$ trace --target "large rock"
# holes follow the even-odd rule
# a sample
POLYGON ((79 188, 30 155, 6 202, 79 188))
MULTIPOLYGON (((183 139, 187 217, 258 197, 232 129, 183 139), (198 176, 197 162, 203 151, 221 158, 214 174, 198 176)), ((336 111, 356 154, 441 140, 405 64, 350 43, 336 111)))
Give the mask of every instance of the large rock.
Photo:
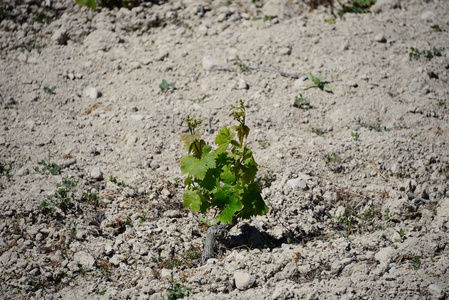
POLYGON ((86 271, 92 271, 95 264, 95 258, 90 254, 84 251, 81 251, 74 254, 73 259, 75 262, 82 266, 82 268, 86 271))
POLYGON ((401 1, 399 0, 377 0, 375 4, 370 8, 370 11, 374 13, 386 12, 396 8, 401 8, 401 1))
POLYGON ((255 278, 250 274, 246 272, 238 271, 234 274, 235 286, 240 290, 244 290, 250 288, 255 282, 255 278))
POLYGON ((88 52, 94 52, 102 50, 103 51, 108 51, 112 47, 118 43, 120 39, 117 34, 111 31, 107 30, 96 30, 87 36, 84 40, 84 45, 87 49, 88 52))
POLYGON ((294 16, 295 12, 287 0, 270 0, 263 6, 262 13, 267 17, 276 17, 280 19, 290 18, 294 16))

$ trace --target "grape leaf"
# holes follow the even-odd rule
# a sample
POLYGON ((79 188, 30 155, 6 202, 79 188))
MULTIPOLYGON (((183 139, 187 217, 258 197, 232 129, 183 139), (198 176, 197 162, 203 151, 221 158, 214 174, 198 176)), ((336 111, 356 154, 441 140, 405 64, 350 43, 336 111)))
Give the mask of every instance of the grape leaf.
POLYGON ((235 176, 232 172, 231 170, 231 166, 229 165, 225 165, 222 170, 222 172, 220 175, 221 180, 225 183, 229 184, 233 184, 235 180, 235 176))
POLYGON ((256 215, 263 215, 267 213, 269 208, 266 205, 261 195, 261 190, 259 185, 255 181, 249 185, 245 191, 242 196, 242 201, 244 208, 237 216, 244 219, 248 219, 256 215))
POLYGON ((183 141, 185 145, 187 150, 189 151, 191 144, 197 140, 200 140, 201 138, 201 134, 197 133, 193 135, 189 134, 183 134, 180 136, 180 140, 182 143, 183 141))
POLYGON ((204 198, 205 197, 196 190, 187 189, 184 195, 183 199, 183 203, 186 208, 191 208, 194 212, 199 212, 204 198))
POLYGON ((235 135, 235 133, 231 132, 229 128, 223 126, 217 134, 215 141, 215 142, 219 148, 214 151, 218 154, 225 152, 227 148, 233 139, 235 135))
POLYGON ((215 194, 212 200, 212 204, 216 205, 222 208, 220 214, 215 218, 223 224, 228 223, 232 223, 232 219, 235 213, 242 209, 242 205, 240 200, 240 196, 242 189, 239 185, 224 184, 215 194))
POLYGON ((191 156, 185 156, 181 158, 181 164, 180 162, 182 174, 189 174, 200 180, 204 179, 206 173, 209 168, 215 168, 215 159, 216 155, 214 152, 210 152, 205 154, 199 159, 195 157, 191 156))

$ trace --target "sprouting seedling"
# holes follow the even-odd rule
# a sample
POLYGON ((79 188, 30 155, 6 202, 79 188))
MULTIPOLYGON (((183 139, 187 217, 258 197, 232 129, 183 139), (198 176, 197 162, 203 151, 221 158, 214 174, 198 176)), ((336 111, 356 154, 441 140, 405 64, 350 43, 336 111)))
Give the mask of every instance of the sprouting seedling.
POLYGON ((437 106, 442 107, 446 105, 446 101, 441 99, 438 99, 436 103, 437 106))
POLYGON ((325 159, 326 161, 326 163, 333 163, 338 161, 339 159, 338 155, 336 154, 332 154, 334 155, 326 155, 325 159))
POLYGON ((311 131, 316 134, 320 136, 325 134, 326 132, 327 134, 327 130, 319 128, 311 127, 311 131))
POLYGON ((54 92, 56 87, 54 86, 51 88, 50 88, 46 86, 44 86, 43 89, 45 93, 51 94, 55 94, 55 92, 54 92))
POLYGON ((194 103, 198 103, 198 104, 203 102, 204 100, 210 96, 209 94, 205 94, 205 95, 199 98, 192 100, 194 103))
POLYGON ((320 76, 319 75, 315 76, 311 73, 309 73, 309 78, 312 83, 308 86, 306 87, 307 89, 312 88, 318 88, 323 91, 325 91, 329 93, 334 93, 328 84, 328 82, 320 76))
POLYGON ((234 65, 238 67, 239 70, 243 73, 250 73, 251 71, 251 67, 248 65, 244 64, 238 56, 236 56, 235 60, 234 65))
POLYGON ((299 108, 308 108, 310 107, 310 103, 306 98, 305 99, 301 93, 299 97, 296 96, 295 99, 293 106, 299 108))
POLYGON ((430 27, 436 31, 441 31, 441 29, 439 25, 437 24, 433 25, 430 27))
POLYGON ((419 49, 412 47, 410 49, 409 56, 410 58, 419 59, 420 56, 423 55, 430 60, 431 59, 436 56, 441 56, 441 50, 440 50, 436 48, 435 47, 430 50, 426 50, 420 51, 419 49))
POLYGON ((400 239, 395 239, 396 242, 398 242, 402 243, 405 239, 405 235, 406 235, 405 231, 401 228, 400 230, 396 231, 399 235, 400 237, 400 239))
POLYGON ((212 226, 218 223, 218 221, 217 220, 211 221, 210 221, 205 218, 200 216, 199 218, 200 220, 207 228, 212 226))
POLYGON ((164 79, 163 79, 159 86, 162 91, 164 92, 168 90, 168 89, 175 90, 176 90, 175 83, 169 83, 164 79))
POLYGON ((358 132, 351 132, 351 135, 354 139, 355 140, 357 141, 359 139, 360 135, 358 132))
POLYGON ((421 257, 419 256, 414 256, 411 262, 410 262, 414 270, 418 270, 420 267, 422 262, 421 261, 421 257))

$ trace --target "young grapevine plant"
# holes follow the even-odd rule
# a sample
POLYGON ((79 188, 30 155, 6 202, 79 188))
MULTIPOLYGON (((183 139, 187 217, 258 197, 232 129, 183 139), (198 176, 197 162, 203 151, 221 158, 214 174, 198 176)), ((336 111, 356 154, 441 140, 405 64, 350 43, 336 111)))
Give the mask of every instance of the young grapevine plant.
POLYGON ((238 105, 232 108, 231 114, 238 124, 230 128, 224 127, 219 130, 215 139, 215 144, 219 147, 214 150, 204 141, 196 130, 201 121, 189 116, 186 120, 190 133, 181 135, 181 141, 185 143, 188 155, 182 157, 180 163, 182 174, 188 174, 185 183, 186 189, 183 200, 184 206, 196 212, 204 213, 210 209, 215 209, 216 220, 224 224, 232 224, 235 219, 248 219, 256 215, 263 215, 269 210, 261 195, 261 188, 255 180, 258 167, 252 152, 245 143, 250 130, 245 123, 246 113, 242 99, 238 105))

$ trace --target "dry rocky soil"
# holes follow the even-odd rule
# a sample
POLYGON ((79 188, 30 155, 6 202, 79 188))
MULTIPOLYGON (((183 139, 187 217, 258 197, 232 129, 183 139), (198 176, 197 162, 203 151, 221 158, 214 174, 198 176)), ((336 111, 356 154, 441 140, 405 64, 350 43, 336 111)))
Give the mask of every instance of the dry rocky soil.
POLYGON ((348 13, 335 18, 341 4, 282 0, 252 1, 212 1, 186 0, 137 3, 132 9, 82 8, 73 1, 2 0, 1 5, 0 40, 0 299, 175 299, 183 296, 190 299, 445 299, 449 298, 449 0, 378 0, 367 13, 348 13), (200 215, 183 207, 184 184, 178 161, 186 152, 178 137, 187 130, 184 120, 189 113, 204 120, 200 130, 210 144, 220 127, 234 125, 228 109, 243 98, 251 131, 248 142, 259 165, 258 177, 269 212, 252 220, 240 221, 218 245, 216 257, 202 264, 200 257, 207 227, 200 217, 213 221, 213 214, 200 215), (313 76, 320 76, 326 87, 313 86, 313 76))

